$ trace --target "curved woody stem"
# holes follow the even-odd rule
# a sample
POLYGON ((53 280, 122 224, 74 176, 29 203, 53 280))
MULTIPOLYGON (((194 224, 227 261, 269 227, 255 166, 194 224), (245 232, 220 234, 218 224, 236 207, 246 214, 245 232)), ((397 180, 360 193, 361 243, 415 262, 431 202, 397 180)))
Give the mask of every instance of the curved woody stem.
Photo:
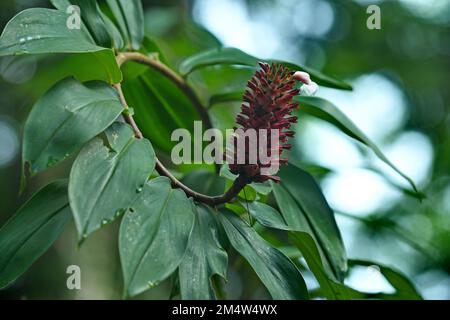
MULTIPOLYGON (((126 61, 133 61, 150 66, 170 79, 187 95, 196 108, 208 128, 211 128, 211 123, 208 115, 195 93, 181 77, 165 65, 158 61, 150 58, 142 54, 134 52, 120 53, 117 57, 117 62, 120 68, 126 61)), ((250 182, 245 176, 238 176, 228 191, 221 195, 217 196, 208 196, 197 192, 191 189, 178 180, 161 162, 157 157, 156 159, 156 171, 162 176, 168 177, 171 181, 173 187, 181 189, 189 196, 200 202, 213 206, 223 204, 231 200, 238 195, 241 190, 250 182)), ((141 139, 144 137, 130 112, 128 112, 129 108, 127 103, 120 83, 113 86, 117 92, 121 103, 125 110, 123 114, 125 120, 133 129, 136 138, 141 139)))
POLYGON ((166 77, 174 83, 189 99, 201 117, 202 120, 207 129, 212 128, 212 124, 206 109, 205 109, 197 95, 184 79, 164 64, 158 60, 149 57, 137 52, 123 52, 118 55, 116 59, 119 66, 120 67, 127 62, 131 61, 148 66, 160 73, 166 77))

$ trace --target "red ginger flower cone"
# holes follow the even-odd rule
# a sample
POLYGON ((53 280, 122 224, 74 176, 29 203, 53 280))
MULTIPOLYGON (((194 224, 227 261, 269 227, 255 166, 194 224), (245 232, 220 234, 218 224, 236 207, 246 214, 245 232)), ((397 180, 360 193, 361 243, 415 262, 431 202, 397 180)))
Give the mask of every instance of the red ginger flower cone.
MULTIPOLYGON (((231 157, 227 154, 230 170, 233 174, 238 174, 253 182, 262 182, 270 179, 277 182, 281 179, 275 175, 265 174, 263 169, 274 165, 277 167, 288 162, 286 158, 281 158, 283 151, 291 149, 291 145, 287 143, 288 138, 293 137, 295 132, 290 130, 291 125, 297 122, 297 116, 291 116, 292 111, 300 106, 297 102, 293 102, 293 97, 299 94, 299 89, 294 88, 295 80, 306 83, 309 78, 304 80, 305 74, 300 72, 291 72, 284 66, 280 64, 272 64, 260 63, 260 68, 248 82, 243 98, 243 102, 240 114, 236 117, 236 121, 241 127, 241 132, 246 133, 250 130, 256 130, 258 143, 257 144, 245 141, 245 163, 238 162, 236 152, 232 152, 231 157), (262 140, 265 144, 267 156, 274 158, 268 163, 261 161, 259 151, 255 161, 250 161, 249 150, 261 147, 261 140, 260 129, 266 129, 268 138, 274 133, 278 135, 277 145, 273 146, 270 138, 262 140)), ((232 143, 233 149, 239 152, 236 148, 238 137, 234 137, 232 143)))

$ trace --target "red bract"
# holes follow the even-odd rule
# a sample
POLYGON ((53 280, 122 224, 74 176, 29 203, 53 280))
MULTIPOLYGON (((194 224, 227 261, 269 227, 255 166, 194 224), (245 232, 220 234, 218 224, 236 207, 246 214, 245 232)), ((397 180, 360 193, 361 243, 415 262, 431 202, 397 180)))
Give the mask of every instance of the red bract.
MULTIPOLYGON (((249 152, 250 148, 259 148, 245 141, 245 163, 238 163, 236 154, 232 155, 234 161, 229 166, 232 173, 242 175, 255 182, 262 182, 270 179, 278 182, 280 178, 273 175, 264 175, 260 169, 276 165, 286 164, 288 160, 281 157, 283 150, 287 150, 291 149, 291 145, 287 143, 288 138, 294 136, 294 131, 289 130, 291 125, 297 122, 297 116, 291 116, 292 111, 300 106, 297 102, 293 102, 293 97, 299 94, 299 89, 294 88, 296 78, 293 72, 289 71, 286 67, 280 64, 275 64, 259 63, 261 69, 257 71, 252 78, 248 81, 246 90, 243 97, 243 102, 241 111, 236 120, 244 133, 250 130, 256 130, 258 142, 260 141, 261 137, 259 133, 259 129, 266 129, 268 138, 273 133, 278 133, 279 139, 277 146, 272 146, 270 138, 263 140, 266 145, 268 157, 275 151, 275 156, 271 163, 265 163, 261 161, 259 153, 258 154, 256 163, 249 161, 249 152)), ((233 143, 235 150, 238 138, 234 138, 233 143)))

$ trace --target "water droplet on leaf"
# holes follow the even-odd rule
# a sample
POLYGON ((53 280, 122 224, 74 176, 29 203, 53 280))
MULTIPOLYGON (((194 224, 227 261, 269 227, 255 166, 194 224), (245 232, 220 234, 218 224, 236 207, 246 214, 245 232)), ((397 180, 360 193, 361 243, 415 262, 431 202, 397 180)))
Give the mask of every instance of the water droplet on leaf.
POLYGON ((50 167, 56 165, 58 163, 58 159, 54 157, 50 157, 47 162, 47 167, 50 167))
POLYGON ((125 211, 126 210, 120 209, 116 211, 114 216, 116 217, 114 218, 117 218, 121 216, 125 211))
POLYGON ((149 281, 148 284, 149 288, 154 288, 160 283, 156 282, 149 281))

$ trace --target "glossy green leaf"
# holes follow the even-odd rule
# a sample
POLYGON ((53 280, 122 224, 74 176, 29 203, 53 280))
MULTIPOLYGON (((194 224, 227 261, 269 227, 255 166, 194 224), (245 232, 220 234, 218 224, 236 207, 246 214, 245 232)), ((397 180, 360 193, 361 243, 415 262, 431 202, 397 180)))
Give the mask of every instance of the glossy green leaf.
POLYGON ((170 181, 165 177, 159 177, 145 184, 141 193, 130 209, 126 212, 120 228, 119 241, 119 247, 124 279, 124 286, 125 296, 133 296, 153 287, 173 273, 179 265, 185 253, 194 223, 193 204, 180 189, 171 189, 170 181))
POLYGON ((134 109, 136 116, 136 121, 144 135, 151 140, 155 147, 169 154, 178 141, 171 141, 171 137, 174 130, 182 128, 187 129, 192 135, 194 126, 194 121, 200 121, 201 119, 195 108, 190 101, 178 87, 165 77, 156 71, 148 69, 144 74, 133 80, 125 82, 123 88, 129 105, 134 109))
POLYGON ((72 5, 70 1, 71 0, 50 0, 50 2, 54 7, 63 12, 65 12, 67 11, 68 7, 72 5))
POLYGON ((32 100, 36 101, 58 82, 68 77, 73 77, 81 82, 85 82, 99 80, 110 84, 120 82, 122 78, 122 72, 118 69, 110 70, 107 66, 116 62, 114 57, 105 51, 98 51, 100 52, 69 54, 53 54, 40 60, 40 65, 44 66, 35 75, 32 82, 27 82, 18 87, 19 92, 29 95, 32 100), (117 73, 110 73, 115 70, 117 70, 117 73))
POLYGON ((274 228, 279 230, 290 231, 290 237, 292 241, 300 251, 308 264, 308 265, 321 285, 322 289, 329 293, 330 289, 329 281, 331 281, 327 275, 322 264, 321 256, 313 238, 308 233, 299 231, 288 225, 281 214, 274 208, 266 204, 254 201, 256 202, 248 203, 248 208, 251 215, 262 225, 269 228, 274 228))
POLYGON ((144 15, 141 0, 117 0, 120 4, 122 11, 124 15, 131 41, 132 48, 136 50, 140 48, 142 41, 144 37, 144 15))
POLYGON ((39 8, 25 10, 16 15, 6 26, 0 38, 0 56, 27 54, 71 53, 80 53, 89 54, 97 60, 97 63, 93 70, 104 69, 105 77, 95 77, 95 79, 107 81, 111 83, 118 83, 123 79, 119 68, 116 62, 114 52, 110 49, 97 46, 83 24, 81 29, 69 29, 66 24, 69 16, 65 11, 39 8))
POLYGON ((281 212, 287 224, 295 230, 309 233, 314 239, 321 252, 322 258, 324 260, 326 269, 330 276, 334 277, 338 280, 342 280, 347 268, 345 250, 339 230, 334 219, 334 215, 315 180, 310 174, 291 164, 280 169, 279 175, 282 181, 280 185, 276 184, 272 184, 275 197, 281 212))
POLYGON ((70 174, 69 191, 70 202, 79 236, 83 239, 96 230, 113 220, 130 207, 155 167, 155 154, 149 141, 145 139, 136 139, 130 125, 116 122, 106 132, 106 138, 97 137, 84 147, 75 161, 70 174))
POLYGON ((61 78, 69 75, 73 76, 82 82, 94 80, 99 80, 113 84, 120 83, 122 80, 122 73, 118 66, 114 55, 111 50, 106 50, 89 53, 71 54, 69 55, 59 63, 55 63, 54 67, 60 69, 48 71, 51 73, 62 74, 61 78))
POLYGON ((341 89, 350 90, 353 88, 346 83, 337 79, 325 75, 313 69, 296 64, 282 61, 266 60, 257 58, 235 48, 219 48, 202 52, 186 59, 180 64, 179 70, 182 75, 186 76, 188 75, 197 69, 215 65, 233 64, 234 65, 242 65, 255 67, 259 61, 263 61, 280 63, 285 65, 294 71, 301 70, 308 72, 313 80, 317 82, 320 85, 341 89))
POLYGON ((114 16, 123 36, 129 41, 129 45, 130 49, 138 50, 140 48, 142 41, 144 37, 144 15, 141 0, 106 0, 114 16))
POLYGON ((249 212, 261 225, 271 228, 275 228, 281 230, 289 231, 294 229, 288 226, 285 221, 283 217, 277 210, 270 206, 266 204, 259 202, 255 201, 253 202, 249 202, 247 205, 249 212))
POLYGON ((100 13, 104 22, 106 28, 112 40, 112 44, 114 48, 121 49, 125 47, 125 42, 122 35, 119 30, 109 17, 102 12, 100 13))
POLYGON ((211 284, 211 279, 214 275, 218 275, 226 279, 228 256, 221 243, 219 235, 221 231, 216 217, 217 213, 207 206, 201 205, 195 206, 195 214, 196 218, 195 225, 190 238, 188 248, 184 257, 179 267, 179 275, 181 298, 189 300, 211 300, 216 298, 214 291, 211 284))
POLYGON ((170 65, 169 64, 168 60, 162 51, 159 45, 156 41, 156 40, 150 37, 144 37, 142 44, 141 51, 145 52, 143 53, 154 57, 156 59, 160 61, 166 65, 170 65))
POLYGON ((235 48, 218 48, 201 52, 184 60, 179 67, 179 72, 184 76, 188 75, 197 69, 220 64, 232 64, 237 65, 256 66, 259 60, 255 57, 251 56, 240 50, 235 48))
POLYGON ((17 212, 0 230, 0 289, 11 283, 29 268, 53 243, 60 235, 71 216, 67 195, 67 181, 57 181, 48 185, 39 191, 24 205, 17 212))
POLYGON ((255 182, 250 184, 250 187, 256 191, 258 193, 263 195, 267 195, 271 193, 272 191, 272 187, 268 181, 261 183, 255 183, 255 182))
POLYGON ((110 20, 108 16, 104 14, 94 0, 88 0, 86 3, 82 0, 49 0, 55 7, 63 12, 67 12, 67 8, 71 5, 74 4, 79 6, 82 12, 84 12, 83 16, 84 20, 91 19, 83 26, 90 29, 90 34, 94 33, 94 37, 97 43, 107 47, 111 47, 111 39, 114 48, 120 49, 124 47, 124 41, 120 32, 114 23, 110 20), (89 15, 86 14, 86 7, 89 11, 89 15))
POLYGON ((363 260, 357 260, 353 259, 348 261, 351 267, 358 266, 363 266, 367 267, 374 266, 379 269, 380 272, 392 286, 396 289, 396 293, 389 298, 394 299, 417 300, 421 300, 422 298, 412 282, 402 273, 387 266, 377 263, 369 261, 363 260))
POLYGON ((123 109, 115 91, 104 82, 94 82, 83 84, 72 78, 66 78, 58 83, 43 96, 38 101, 33 108, 25 125, 24 131, 23 154, 23 163, 30 163, 31 173, 35 174, 58 163, 82 147, 85 143, 104 130, 119 116, 123 109))
POLYGON ((326 298, 331 299, 352 299, 351 290, 343 285, 331 280, 324 268, 322 261, 321 255, 313 238, 308 233, 299 231, 292 227, 288 226, 283 217, 277 210, 270 206, 259 202, 252 202, 247 205, 251 215, 262 225, 269 228, 273 228, 281 230, 289 231, 289 238, 301 253, 308 265, 308 266, 318 281, 321 287, 321 291, 326 298))
POLYGON ((171 135, 173 130, 178 127, 174 122, 170 115, 166 112, 159 98, 153 91, 149 89, 146 83, 140 77, 133 80, 124 82, 123 89, 128 104, 134 111, 135 115, 135 119, 144 136, 151 140, 155 148, 159 149, 168 154, 170 153, 174 145, 170 140, 171 135))
POLYGON ((330 102, 321 98, 315 97, 298 97, 293 98, 301 103, 300 110, 320 119, 328 122, 339 128, 342 132, 364 144, 373 150, 377 157, 388 165, 405 179, 407 180, 416 193, 419 193, 414 181, 398 169, 382 152, 375 143, 372 142, 351 120, 334 105, 330 102))
POLYGON ((129 34, 127 25, 120 5, 118 1, 119 0, 105 0, 108 5, 113 15, 114 22, 118 27, 123 38, 127 44, 128 47, 132 46, 131 45, 130 40, 130 36, 129 34))
POLYGON ((80 15, 86 27, 88 28, 89 32, 97 44, 103 47, 112 47, 112 41, 108 31, 107 30, 106 25, 102 17, 102 13, 96 0, 70 0, 71 4, 79 6, 81 13, 80 15))
POLYGON ((294 245, 299 249, 313 274, 319 283, 324 296, 329 299, 334 300, 352 299, 354 297, 351 289, 342 284, 333 281, 327 274, 323 265, 320 253, 313 238, 308 233, 302 232, 289 232, 289 238, 294 245))
POLYGON ((232 246, 246 259, 255 271, 274 299, 308 299, 308 294, 307 289, 304 281, 298 269, 288 258, 258 235, 256 231, 245 223, 245 222, 232 212, 226 209, 222 209, 219 216, 223 226, 232 246))
POLYGON ((59 53, 69 53, 92 52, 100 51, 106 49, 96 45, 83 28, 77 29, 69 29, 66 24, 69 16, 65 13, 58 10, 39 8, 33 8, 22 11, 10 20, 6 26, 0 38, 0 56, 26 54, 59 53))
MULTIPOLYGON (((192 130, 194 121, 201 120, 195 108, 191 102, 181 90, 167 78, 156 71, 152 69, 149 69, 142 78, 148 89, 151 90, 158 100, 161 107, 159 112, 163 109, 169 114, 173 122, 180 128, 184 128, 192 130)), ((167 123, 165 123, 166 127, 167 123)))

